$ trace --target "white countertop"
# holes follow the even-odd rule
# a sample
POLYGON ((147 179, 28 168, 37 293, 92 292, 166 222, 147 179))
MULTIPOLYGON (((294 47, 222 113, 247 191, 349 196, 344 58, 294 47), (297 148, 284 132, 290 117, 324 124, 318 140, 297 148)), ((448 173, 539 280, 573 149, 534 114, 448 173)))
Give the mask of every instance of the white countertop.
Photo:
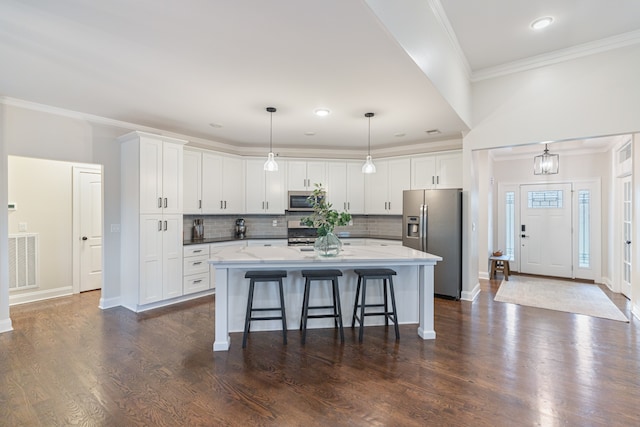
POLYGON ((209 263, 215 268, 254 268, 258 265, 271 268, 296 267, 311 267, 320 264, 326 267, 333 266, 372 266, 383 267, 395 265, 434 265, 438 261, 442 261, 441 257, 402 246, 354 246, 344 247, 339 256, 333 257, 320 257, 313 251, 304 251, 302 247, 290 246, 283 247, 275 246, 256 246, 228 247, 220 249, 210 256, 209 263))

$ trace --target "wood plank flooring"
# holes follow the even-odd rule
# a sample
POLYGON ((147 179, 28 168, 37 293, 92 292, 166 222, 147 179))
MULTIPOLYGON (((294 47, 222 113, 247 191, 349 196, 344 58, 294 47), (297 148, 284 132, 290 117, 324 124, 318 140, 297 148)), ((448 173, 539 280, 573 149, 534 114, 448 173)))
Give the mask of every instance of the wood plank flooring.
POLYGON ((0 426, 401 426, 558 426, 640 426, 640 340, 637 319, 632 317, 627 299, 604 290, 631 320, 631 324, 492 301, 500 281, 482 281, 483 291, 474 303, 435 299, 436 341, 421 341, 416 334, 416 325, 400 325, 401 339, 396 343, 392 327, 368 327, 363 342, 359 345, 356 331, 346 327, 344 346, 333 329, 309 330, 306 347, 301 347, 299 331, 289 331, 289 344, 283 347, 280 332, 252 332, 246 350, 241 349, 242 334, 233 334, 230 352, 212 352, 214 311, 213 296, 137 315, 123 308, 98 310, 99 291, 10 308, 15 331, 0 335, 0 426))

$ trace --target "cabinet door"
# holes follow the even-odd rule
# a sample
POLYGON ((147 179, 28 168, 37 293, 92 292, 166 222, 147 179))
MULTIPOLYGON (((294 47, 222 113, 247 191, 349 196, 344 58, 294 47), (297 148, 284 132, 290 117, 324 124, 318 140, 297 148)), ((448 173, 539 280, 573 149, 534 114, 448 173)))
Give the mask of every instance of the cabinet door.
POLYGON ((424 156, 422 157, 416 157, 411 159, 411 189, 430 189, 435 188, 436 175, 436 161, 435 156, 424 156))
POLYGON ((315 190, 315 184, 321 184, 326 187, 327 183, 327 174, 326 169, 327 165, 326 162, 309 161, 307 164, 307 184, 308 190, 315 190))
POLYGON ((307 162, 303 161, 293 161, 288 161, 287 180, 287 185, 288 191, 303 191, 308 188, 307 179, 307 162))
POLYGON ((241 214, 245 213, 244 198, 244 173, 243 160, 239 158, 223 156, 222 161, 223 166, 221 179, 222 185, 223 212, 229 214, 241 214))
POLYGON ((251 159, 246 161, 246 174, 245 197, 245 202, 246 212, 250 214, 256 214, 263 213, 266 207, 265 194, 265 181, 264 160, 260 159, 251 159))
MULTIPOLYGON (((163 269, 162 265, 163 257, 163 243, 162 245, 163 232, 162 216, 156 215, 140 215, 140 271, 138 304, 142 305, 162 300, 163 298, 163 269)), ((135 286, 135 283, 125 284, 128 286, 135 286)))
POLYGON ((200 214, 202 211, 201 203, 202 191, 202 153, 197 151, 184 150, 183 157, 183 205, 185 214, 200 214))
POLYGON ((286 181, 287 163, 281 160, 279 162, 279 170, 275 172, 265 172, 265 198, 266 204, 265 208, 266 213, 275 214, 284 214, 287 207, 287 194, 286 181))
POLYGON ((367 214, 387 214, 388 198, 388 165, 386 161, 374 161, 376 168, 376 173, 370 174, 365 174, 365 183, 366 195, 365 206, 367 214))
POLYGON ((162 211, 162 182, 163 152, 162 142, 151 138, 144 137, 140 139, 140 171, 140 213, 149 214, 160 214, 162 211))
POLYGON ((347 168, 346 163, 340 162, 327 162, 327 180, 324 185, 327 191, 327 201, 333 205, 333 208, 339 211, 348 210, 347 203, 347 168))
POLYGON ((458 152, 449 154, 441 155, 436 156, 436 165, 438 173, 437 178, 437 188, 462 188, 462 153, 458 152))
POLYGON ((162 152, 162 185, 163 213, 176 214, 182 214, 183 210, 183 201, 182 197, 183 181, 183 146, 179 144, 164 142, 162 152))
POLYGON ((164 215, 162 219, 162 246, 163 250, 162 267, 163 299, 167 299, 177 297, 182 295, 183 287, 183 276, 182 272, 183 266, 183 243, 182 232, 183 226, 182 215, 164 215))
POLYGON ((401 216, 403 207, 403 191, 410 189, 410 159, 399 159, 397 160, 390 160, 388 163, 388 200, 387 213, 401 216))
POLYGON ((347 209, 352 214, 365 214, 365 174, 362 173, 362 162, 349 162, 346 164, 347 172, 347 209))
POLYGON ((202 157, 202 214, 208 214, 223 213, 222 172, 223 168, 221 156, 216 155, 211 153, 203 152, 202 157))

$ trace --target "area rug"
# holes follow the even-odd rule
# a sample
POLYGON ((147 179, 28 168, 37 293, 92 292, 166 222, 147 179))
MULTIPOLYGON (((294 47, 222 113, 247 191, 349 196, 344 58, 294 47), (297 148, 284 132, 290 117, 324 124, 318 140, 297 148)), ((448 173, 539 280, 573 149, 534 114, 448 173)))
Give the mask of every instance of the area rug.
POLYGON ((511 281, 503 281, 494 299, 497 301, 585 315, 625 322, 630 321, 615 305, 597 285, 546 279, 524 278, 511 276, 511 281))

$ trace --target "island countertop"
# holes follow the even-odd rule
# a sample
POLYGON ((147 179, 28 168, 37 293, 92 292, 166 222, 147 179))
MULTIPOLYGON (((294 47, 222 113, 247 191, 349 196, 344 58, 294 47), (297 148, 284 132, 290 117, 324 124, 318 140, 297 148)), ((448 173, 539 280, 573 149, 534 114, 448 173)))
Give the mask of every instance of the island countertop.
MULTIPOLYGON (((304 247, 288 246, 236 246, 222 247, 210 254, 209 264, 214 268, 216 296, 215 301, 215 340, 213 346, 213 351, 228 351, 230 344, 230 332, 240 332, 243 328, 247 302, 248 282, 244 277, 246 270, 283 269, 289 272, 284 284, 287 309, 287 324, 296 329, 299 324, 304 281, 300 273, 303 268, 339 268, 343 273, 340 282, 340 296, 344 308, 354 303, 356 275, 351 271, 357 268, 392 268, 398 272, 395 281, 399 323, 418 323, 417 334, 423 339, 435 339, 433 303, 434 294, 433 269, 441 257, 402 246, 346 246, 337 257, 321 257, 304 247)), ((258 323, 256 330, 276 330, 282 326, 277 322, 264 321, 258 323)), ((350 310, 343 310, 343 321, 350 322, 350 310)), ((314 327, 332 327, 332 322, 326 324, 315 323, 314 327)), ((267 301, 276 295, 266 295, 257 304, 267 301)))

